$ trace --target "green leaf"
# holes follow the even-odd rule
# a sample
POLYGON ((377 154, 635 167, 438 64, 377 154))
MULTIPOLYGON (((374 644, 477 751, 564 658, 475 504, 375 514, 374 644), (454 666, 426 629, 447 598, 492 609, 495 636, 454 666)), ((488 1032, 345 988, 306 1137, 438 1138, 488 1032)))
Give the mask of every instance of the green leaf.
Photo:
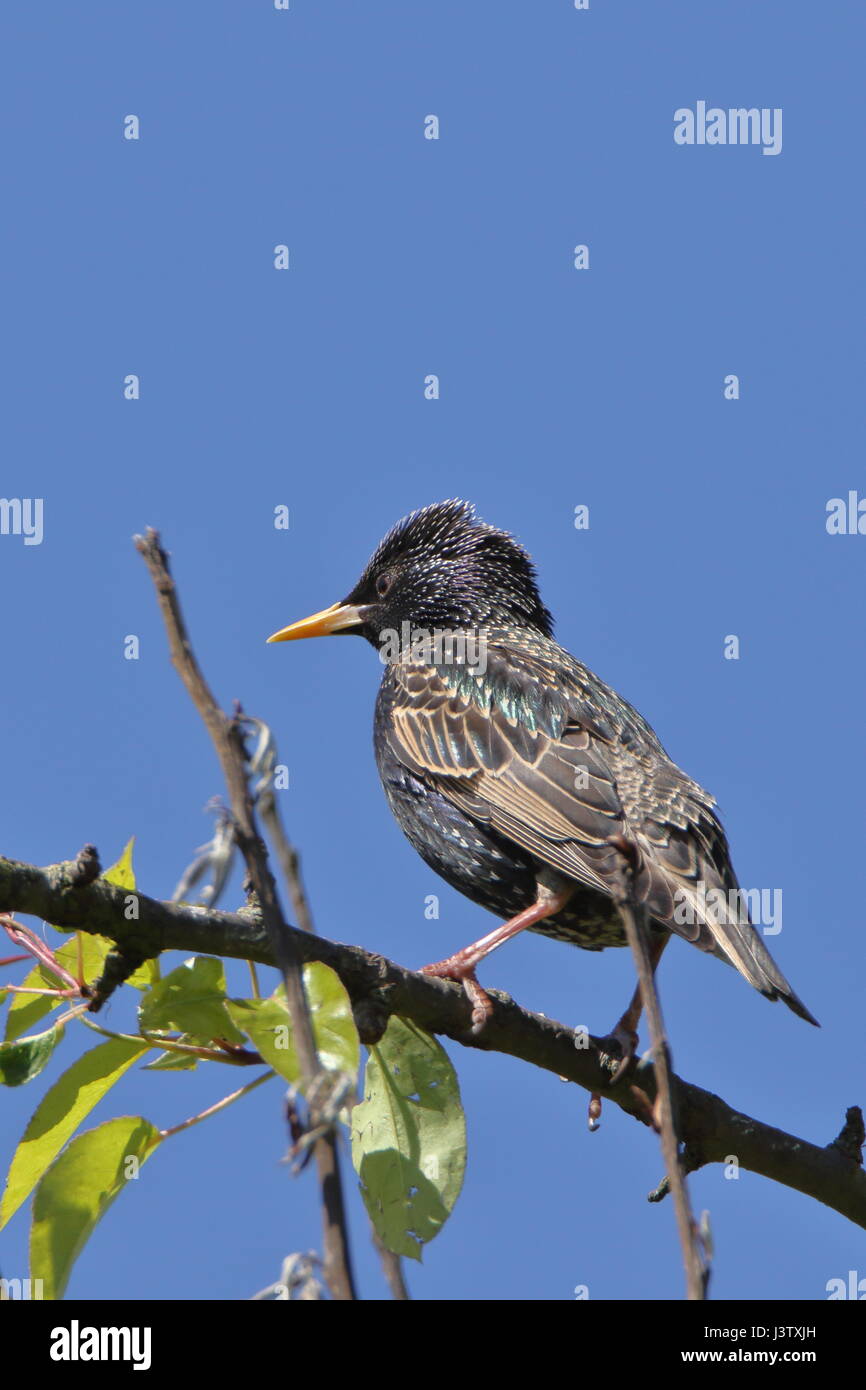
MULTIPOLYGON (((303 966, 304 983, 309 1002, 315 1040, 323 1069, 345 1071, 355 1078, 360 1062, 360 1045, 349 998, 337 974, 324 964, 313 963, 303 966)), ((227 1007, 234 1021, 249 1037, 266 1062, 282 1077, 294 1084, 299 1080, 300 1071, 294 1044, 292 1027, 282 986, 273 996, 264 1000, 230 1000, 227 1007)))
POLYGON ((325 964, 315 962, 303 966, 303 978, 310 1006, 316 1045, 323 1067, 334 1070, 342 1070, 357 1078, 360 1065, 360 1044, 349 997, 338 975, 325 964))
POLYGON ((126 979, 125 983, 137 989, 144 991, 159 981, 160 977, 159 963, 157 958, 152 958, 147 960, 126 979))
POLYGON ((137 1177, 142 1163, 148 1158, 160 1141, 160 1133, 150 1122, 139 1116, 126 1116, 113 1119, 76 1137, 56 1160, 40 1182, 34 1200, 30 1245, 31 1279, 42 1278, 44 1299, 62 1298, 74 1263, 101 1217, 130 1180, 137 1177))
MULTIPOLYGON (((201 1059, 193 1053, 163 1050, 153 1060, 145 1065, 141 1070, 191 1070, 197 1067, 201 1059)), ((175 1041, 200 1045, 198 1041, 187 1035, 182 1035, 175 1041)))
POLYGON ((0 1044, 0 1083, 12 1087, 24 1084, 36 1077, 46 1066, 55 1048, 64 1035, 64 1028, 55 1025, 43 1033, 0 1044))
POLYGON ((128 1069, 148 1048, 144 1042, 139 1045, 122 1039, 112 1039, 95 1047, 76 1060, 43 1097, 28 1125, 12 1160, 0 1209, 0 1228, 5 1225, 30 1194, 46 1170, 83 1120, 128 1069))
MULTIPOLYGON (((34 995, 22 993, 13 993, 7 1017, 6 1028, 6 1041, 10 1042, 24 1034, 60 1004, 69 1002, 50 995, 34 995)), ((64 983, 40 963, 28 973, 21 982, 21 987, 45 989, 56 989, 64 987, 64 983)))
POLYGON ((299 1080, 299 1069, 287 1007, 283 999, 273 997, 265 1000, 229 1000, 226 1006, 233 1021, 249 1038, 264 1060, 283 1078, 293 1084, 299 1080))
POLYGON ((237 1044, 243 1043, 243 1036, 234 1025, 226 1007, 225 978, 222 962, 215 958, 200 956, 188 960, 150 988, 144 995, 139 1006, 139 1024, 144 1032, 175 1030, 189 1035, 198 1042, 208 1044, 218 1036, 237 1044))
POLYGON ((126 845, 119 859, 102 874, 102 878, 113 885, 121 888, 134 890, 136 886, 136 880, 132 860, 132 852, 136 837, 132 837, 126 845))
MULTIPOLYGON (((136 889, 136 879, 132 861, 132 852, 136 837, 131 837, 117 862, 103 873, 103 879, 117 887, 131 891, 136 889)), ((156 959, 147 961, 127 978, 125 983, 142 990, 147 989, 159 979, 159 968, 156 959)))
MULTIPOLYGON (((7 1042, 13 1041, 33 1027, 60 1002, 55 997, 17 993, 12 993, 6 1023, 5 1038, 7 1042)), ((29 988, 60 988, 63 984, 40 964, 29 971, 20 984, 29 988)))
MULTIPOLYGON (((12 1041, 26 1033, 54 1009, 68 1004, 69 1000, 50 995, 14 993, 7 1018, 6 1041, 12 1041)), ((66 982, 44 965, 40 963, 29 971, 21 983, 22 987, 42 989, 66 989, 66 982)), ((72 975, 77 975, 78 965, 77 941, 73 940, 60 945, 55 953, 58 960, 72 975)), ((87 945, 89 941, 104 945, 103 958, 111 944, 100 938, 88 938, 85 944, 85 961, 87 957, 87 945)))
POLYGON ((402 1018, 392 1017, 379 1044, 371 1048, 365 1074, 364 1099, 352 1112, 352 1158, 360 1179, 365 1205, 381 1240, 391 1252, 420 1260, 422 1247, 437 1234, 454 1207, 462 1186, 466 1159, 466 1130, 457 1077, 446 1053, 435 1039, 402 1018))

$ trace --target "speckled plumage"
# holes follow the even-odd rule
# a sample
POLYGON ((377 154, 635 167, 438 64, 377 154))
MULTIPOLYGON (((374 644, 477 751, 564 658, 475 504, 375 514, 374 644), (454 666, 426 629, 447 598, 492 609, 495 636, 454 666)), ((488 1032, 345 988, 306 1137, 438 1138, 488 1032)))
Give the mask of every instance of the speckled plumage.
POLYGON ((746 979, 770 999, 782 998, 798 1015, 815 1022, 778 969, 751 923, 726 903, 705 903, 739 892, 725 837, 710 795, 672 763, 652 729, 636 710, 552 639, 552 617, 541 601, 531 559, 511 536, 477 520, 469 504, 453 501, 422 509, 402 521, 383 541, 345 602, 361 615, 354 628, 379 648, 394 631, 466 634, 481 642, 486 664, 475 668, 462 652, 414 651, 405 643, 389 656, 376 706, 373 743, 386 796, 400 826, 423 859, 455 888, 505 921, 535 902, 539 882, 556 890, 573 883, 576 891, 565 908, 529 929, 592 950, 626 944, 609 892, 617 856, 609 838, 623 835, 638 846, 640 866, 634 882, 657 931, 675 933, 734 965, 746 979), (685 905, 694 920, 679 921, 685 905))

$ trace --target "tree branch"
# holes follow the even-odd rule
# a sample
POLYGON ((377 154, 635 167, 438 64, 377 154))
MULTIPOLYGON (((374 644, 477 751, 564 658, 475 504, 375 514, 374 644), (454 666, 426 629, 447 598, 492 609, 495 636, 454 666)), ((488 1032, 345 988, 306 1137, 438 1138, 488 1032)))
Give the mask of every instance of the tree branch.
MULTIPOLYGON (((168 639, 171 659, 208 730, 220 762, 230 798, 236 841, 245 859, 274 958, 283 978, 302 1080, 307 1095, 312 1096, 314 1082, 321 1070, 301 970, 301 960, 284 920, 265 847, 257 827, 247 776, 246 753, 238 719, 229 719, 216 702, 195 657, 167 560, 158 533, 150 528, 144 537, 135 537, 135 545, 146 562, 156 590, 168 639)), ((334 1299, 351 1301, 355 1297, 336 1136, 329 1126, 312 1144, 322 1197, 324 1273, 334 1299)), ((311 1128, 316 1128, 316 1117, 311 1115, 311 1128)))
MULTIPOLYGON (((495 1009, 480 1038, 471 1034, 471 1008, 461 987, 410 971, 380 956, 287 927, 301 961, 322 961, 337 972, 352 999, 363 1041, 373 1043, 381 1036, 391 1013, 409 1019, 428 1032, 447 1036, 464 1046, 505 1053, 597 1093, 642 1123, 647 1123, 645 1097, 655 1098, 654 1070, 650 1063, 637 1060, 609 1090, 610 1072, 602 1061, 604 1040, 589 1039, 560 1023, 522 1009, 507 996, 494 992, 495 1009)), ((30 913, 60 927, 104 936, 143 959, 171 949, 274 964, 274 957, 259 913, 248 910, 232 913, 163 902, 137 893, 138 921, 128 921, 124 915, 129 893, 100 879, 86 884, 76 879, 75 861, 42 868, 0 858, 0 910, 30 913)), ((740 1166, 810 1196, 866 1229, 866 1176, 858 1158, 863 1132, 859 1108, 853 1106, 841 1136, 823 1148, 736 1111, 719 1097, 674 1075, 672 1082, 688 1172, 735 1155, 740 1166)))

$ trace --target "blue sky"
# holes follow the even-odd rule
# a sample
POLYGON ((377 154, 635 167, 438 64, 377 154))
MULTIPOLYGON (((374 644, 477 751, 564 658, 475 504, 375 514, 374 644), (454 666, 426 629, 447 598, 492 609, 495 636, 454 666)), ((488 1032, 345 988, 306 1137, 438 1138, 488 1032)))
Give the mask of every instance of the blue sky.
MULTIPOLYGON (((862 412, 861 18, 849 5, 644 3, 436 4, 203 3, 42 7, 14 0, 3 17, 7 276, 3 496, 45 499, 42 544, 0 535, 7 660, 1 852, 41 864, 69 857, 91 840, 109 865, 134 833, 140 888, 166 897, 211 826, 202 807, 222 786, 208 738, 169 665, 153 594, 130 536, 154 524, 170 550, 197 651, 217 694, 271 723, 292 784, 280 804, 302 858, 319 931, 419 967, 482 934, 494 920, 435 880, 392 823, 372 764, 371 715, 380 666, 363 642, 265 646, 273 630, 345 595, 382 532, 409 509, 456 494, 474 500, 485 519, 516 532, 534 555, 560 641, 641 709, 675 760, 717 795, 743 885, 783 890, 783 928, 769 948, 824 1027, 816 1032, 715 961, 675 941, 659 974, 677 1070, 752 1115, 825 1145, 863 1094, 862 785, 863 587, 866 536, 826 534, 827 500, 865 489, 862 412), (673 111, 697 103, 783 109, 784 149, 675 145, 673 111), (140 375, 141 399, 123 399, 126 374, 140 375), (590 269, 573 269, 574 245, 590 246, 590 269), (127 114, 140 116, 140 140, 122 139, 127 114), (428 893, 441 894, 440 921, 424 917, 428 893), (140 636, 140 660, 123 659, 126 635, 140 636), (575 505, 590 507, 589 530, 573 528, 575 505), (290 270, 272 267, 279 243, 290 246, 290 270), (428 373, 440 376, 440 399, 423 398, 428 373), (277 505, 290 507, 289 531, 272 526, 277 505), (740 377, 740 399, 723 398, 729 373, 740 377), (422 135, 428 114, 441 120, 437 142, 422 135), (739 660, 722 656, 728 634, 740 638, 739 660)), ((408 1277, 419 1299, 569 1299, 585 1283, 592 1299, 678 1298, 683 1287, 672 1210, 645 1203, 663 1170, 654 1137, 609 1106, 598 1134, 587 1133, 585 1094, 507 1058, 448 1047, 460 1074, 471 1142, 466 1185, 453 1219, 408 1277)), ((101 1225, 75 1268, 71 1298, 245 1298, 277 1276, 283 1255, 318 1244, 313 1178, 288 1178, 277 1084, 162 1149, 101 1225)), ((730 1182, 716 1166, 691 1179, 695 1206, 712 1212, 716 1298, 823 1299, 827 1280, 864 1267, 862 1234, 834 1213, 748 1173, 730 1182)), ((496 954, 481 977, 534 1009, 601 1034, 615 1021, 632 988, 628 953, 593 955, 530 936, 496 954)), ((232 1089, 237 1073, 131 1073, 94 1117, 136 1112, 168 1127, 232 1089)), ((3 1097, 0 1155, 5 1166, 46 1078, 3 1097)), ((355 1253, 363 1295, 384 1296, 359 1200, 352 1194, 355 1253)), ((0 1245, 3 1274, 23 1273, 28 1225, 20 1213, 0 1245)), ((129 1021, 116 1002, 107 1026, 129 1021)))

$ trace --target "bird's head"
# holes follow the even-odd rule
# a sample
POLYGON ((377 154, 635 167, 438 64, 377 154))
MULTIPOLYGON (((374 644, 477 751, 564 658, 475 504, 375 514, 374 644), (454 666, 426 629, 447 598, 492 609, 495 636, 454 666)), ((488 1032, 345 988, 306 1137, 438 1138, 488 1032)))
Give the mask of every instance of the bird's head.
POLYGON ((511 535, 479 521, 470 503, 454 499, 417 510, 398 523, 381 542, 354 588, 340 603, 280 630, 267 640, 274 642, 335 633, 357 633, 382 650, 393 634, 440 631, 457 632, 485 628, 528 628, 551 636, 552 619, 539 594, 534 566, 526 552, 511 535))

